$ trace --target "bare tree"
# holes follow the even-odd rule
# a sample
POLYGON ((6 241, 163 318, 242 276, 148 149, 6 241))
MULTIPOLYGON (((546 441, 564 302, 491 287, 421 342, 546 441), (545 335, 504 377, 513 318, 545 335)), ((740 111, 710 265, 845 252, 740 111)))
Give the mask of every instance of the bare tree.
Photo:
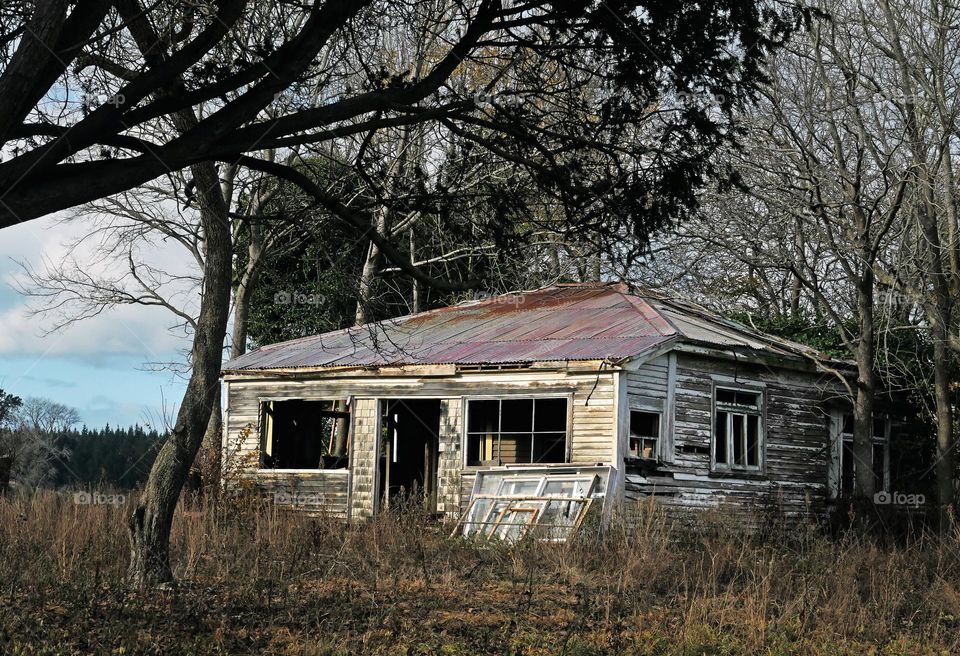
POLYGON ((919 258, 914 260, 916 277, 895 274, 890 276, 916 299, 926 315, 933 347, 934 390, 937 431, 937 487, 941 526, 948 527, 955 502, 955 446, 953 427, 952 370, 956 356, 951 347, 960 353, 960 342, 957 338, 954 304, 960 293, 960 243, 958 235, 957 187, 952 160, 958 135, 957 128, 960 106, 956 99, 960 88, 956 80, 960 40, 952 27, 960 17, 960 11, 951 3, 935 0, 920 4, 879 0, 880 18, 872 21, 872 45, 890 60, 891 75, 884 81, 888 84, 881 90, 878 81, 871 81, 877 90, 886 92, 889 104, 894 108, 908 144, 914 185, 912 218, 918 228, 919 258))
MULTIPOLYGON (((932 348, 932 366, 905 363, 897 373, 933 390, 937 431, 937 481, 942 521, 954 502, 955 450, 952 390, 957 349, 958 319, 954 304, 960 293, 960 251, 954 163, 958 141, 960 46, 954 26, 960 16, 952 5, 936 0, 921 3, 879 0, 812 5, 825 17, 771 60, 771 81, 751 121, 745 149, 731 161, 742 177, 743 189, 708 195, 703 217, 655 243, 646 276, 700 293, 704 290, 738 302, 741 308, 780 317, 808 313, 839 331, 859 370, 854 391, 857 459, 869 464, 870 400, 877 385, 876 364, 898 365, 882 343, 895 331, 910 330, 926 335, 932 348)), ((858 467, 857 491, 862 498, 872 492, 868 466, 858 467)))
POLYGON ((878 387, 876 313, 877 270, 892 244, 896 226, 906 212, 912 174, 903 134, 886 123, 886 106, 873 101, 865 80, 882 74, 875 57, 861 49, 868 30, 857 7, 843 4, 817 7, 828 19, 814 20, 809 31, 770 59, 770 83, 762 90, 763 101, 753 110, 745 150, 732 156, 743 185, 731 194, 712 194, 704 218, 681 228, 677 236, 665 239, 665 247, 674 251, 672 262, 683 256, 689 263, 672 271, 678 280, 691 280, 702 290, 748 300, 745 306, 781 317, 796 315, 802 306, 829 321, 856 362, 857 378, 849 387, 854 417, 854 456, 862 465, 856 468, 855 495, 863 504, 872 499, 875 483, 871 466, 874 399, 878 387))
POLYGON ((16 411, 22 404, 22 399, 0 389, 0 494, 7 494, 9 487, 14 458, 13 445, 10 441, 9 434, 10 427, 14 420, 16 411))
MULTIPOLYGON (((59 436, 80 422, 80 415, 75 409, 48 399, 32 397, 26 399, 10 413, 5 427, 0 426, 0 452, 8 460, 9 468, 6 484, 11 479, 24 489, 34 489, 47 481, 54 471, 54 463, 69 457, 69 453, 60 443, 59 436)), ((0 479, 0 486, 5 484, 0 479)))

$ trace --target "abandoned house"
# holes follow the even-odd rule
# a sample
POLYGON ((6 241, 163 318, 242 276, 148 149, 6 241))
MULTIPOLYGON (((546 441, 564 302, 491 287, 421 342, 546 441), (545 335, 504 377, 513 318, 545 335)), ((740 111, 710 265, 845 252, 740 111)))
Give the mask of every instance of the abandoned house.
MULTIPOLYGON (((593 503, 607 513, 616 502, 654 495, 670 511, 717 507, 754 512, 772 504, 787 517, 821 515, 852 486, 855 465, 850 447, 849 407, 835 371, 849 371, 849 363, 830 360, 809 347, 766 336, 695 306, 622 284, 565 285, 489 298, 260 348, 224 364, 225 457, 241 464, 243 475, 285 503, 343 518, 369 518, 401 496, 413 494, 434 512, 462 517, 463 531, 514 537, 531 526, 575 528, 593 503)), ((876 423, 873 467, 880 490, 890 484, 892 421, 881 416, 876 423)))

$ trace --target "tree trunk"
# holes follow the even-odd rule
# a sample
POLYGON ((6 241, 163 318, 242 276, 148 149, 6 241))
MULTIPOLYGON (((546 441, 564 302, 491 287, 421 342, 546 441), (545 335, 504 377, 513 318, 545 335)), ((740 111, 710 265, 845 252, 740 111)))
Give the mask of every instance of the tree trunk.
MULTIPOLYGON (((942 235, 938 220, 938 206, 933 196, 934 180, 927 167, 922 167, 929 181, 924 190, 924 202, 920 207, 920 221, 924 239, 928 270, 932 291, 932 301, 925 309, 931 327, 934 355, 934 384, 937 431, 937 454, 936 467, 937 489, 937 518, 940 531, 951 527, 954 507, 954 483, 955 467, 953 424, 951 396, 951 377, 953 354, 948 342, 953 319, 954 285, 955 280, 953 258, 956 253, 954 245, 955 234, 953 229, 956 219, 952 186, 945 191, 949 197, 944 204, 946 227, 942 235)), ((948 161, 945 166, 946 183, 952 185, 953 181, 952 167, 948 161)), ((945 159, 950 160, 949 151, 945 159)))
POLYGON ((5 496, 9 493, 12 467, 12 458, 9 456, 0 456, 0 496, 5 496))
MULTIPOLYGON (((790 297, 790 317, 794 320, 798 320, 802 317, 800 311, 801 305, 802 281, 799 275, 794 274, 791 278, 790 297)), ((796 260, 799 263, 804 261, 805 252, 803 238, 803 228, 800 221, 796 220, 794 226, 795 235, 794 242, 794 248, 796 260)))
POLYGON ((205 494, 209 492, 211 487, 219 484, 222 459, 223 417, 222 406, 222 388, 218 383, 211 405, 211 413, 202 439, 201 452, 195 460, 192 468, 193 474, 190 488, 205 494))
MULTIPOLYGON (((204 241, 204 258, 201 302, 191 352, 192 371, 173 429, 157 455, 139 500, 129 521, 131 553, 128 574, 131 583, 141 588, 173 582, 169 556, 169 540, 173 517, 181 492, 211 421, 213 409, 219 407, 219 378, 230 305, 232 281, 232 232, 228 206, 215 163, 202 162, 191 166, 204 241)), ((161 39, 136 2, 122 1, 115 4, 137 46, 150 66, 162 66, 165 60, 161 39)), ((180 134, 186 134, 196 127, 198 120, 192 109, 185 109, 171 115, 174 126, 180 134)), ((156 94, 162 97, 170 89, 159 89, 156 94)))
POLYGON ((948 287, 950 295, 955 298, 960 296, 960 218, 957 211, 955 195, 956 183, 952 163, 952 154, 949 148, 944 148, 942 156, 942 166, 944 174, 945 189, 944 200, 946 231, 945 232, 947 270, 949 271, 949 280, 948 287))
MULTIPOLYGON (((345 418, 338 418, 335 427, 335 438, 332 455, 339 457, 343 457, 347 455, 348 446, 347 441, 349 429, 349 421, 345 418)), ((345 400, 338 400, 335 405, 336 412, 342 412, 346 413, 349 409, 345 400)))
POLYGON ((854 407, 854 429, 853 452, 856 472, 854 492, 855 502, 859 507, 860 515, 868 507, 876 491, 872 464, 873 446, 873 410, 876 385, 876 378, 874 370, 874 354, 875 349, 873 291, 874 276, 870 268, 866 267, 858 284, 857 295, 859 322, 861 334, 857 343, 856 358, 858 374, 854 407))
POLYGON ((258 238, 255 242, 251 234, 251 244, 248 250, 248 261, 244 274, 238 284, 234 298, 233 326, 232 330, 230 356, 235 358, 246 353, 251 298, 256 285, 259 273, 262 251, 258 238))
MULTIPOLYGON (((412 279, 412 289, 411 312, 415 314, 420 312, 422 307, 420 283, 415 279, 412 279)), ((414 229, 410 228, 408 232, 409 250, 409 257, 412 262, 416 262, 416 246, 414 229)))
MULTIPOLYGON (((380 250, 371 239, 359 282, 358 295, 355 317, 355 325, 360 325, 370 322, 372 318, 370 310, 370 305, 373 299, 375 282, 380 270, 382 257, 380 250)), ((374 229, 381 235, 387 234, 388 222, 388 212, 386 208, 381 206, 376 213, 375 225, 374 229)))
POLYGON ((951 394, 951 375, 953 354, 948 345, 953 301, 950 289, 950 272, 944 261, 941 245, 940 232, 933 214, 935 210, 931 200, 921 210, 921 226, 923 231, 928 263, 928 273, 932 289, 932 302, 927 305, 926 311, 931 327, 934 357, 934 384, 937 432, 936 486, 938 507, 937 518, 941 530, 949 527, 954 501, 954 445, 951 394))
POLYGON ((132 583, 142 588, 172 582, 173 578, 169 557, 169 538, 173 517, 180 494, 204 435, 217 397, 222 351, 229 311, 232 275, 232 242, 227 207, 219 187, 216 169, 212 163, 202 163, 191 167, 197 185, 201 222, 204 233, 205 255, 202 298, 192 350, 192 371, 174 428, 158 454, 141 496, 129 522, 131 553, 128 575, 132 583))
POLYGON ((561 266, 560 261, 559 244, 553 244, 546 247, 548 265, 549 269, 548 274, 548 279, 555 279, 560 278, 560 270, 561 266))
POLYGON ((954 498, 954 464, 953 423, 950 394, 950 372, 951 352, 946 343, 946 332, 939 325, 933 333, 937 438, 937 464, 936 468, 938 507, 938 524, 941 530, 950 526, 950 518, 953 512, 954 498))
POLYGON ((951 291, 951 272, 948 254, 943 252, 944 246, 937 220, 937 206, 932 198, 932 180, 925 186, 924 201, 919 208, 919 216, 927 262, 927 270, 931 291, 931 299, 924 307, 930 328, 934 359, 934 389, 937 442, 936 459, 937 518, 941 531, 950 527, 954 503, 954 444, 951 396, 951 375, 953 355, 948 343, 953 312, 953 297, 951 291))
POLYGON ((34 11, 21 38, 13 42, 17 45, 12 57, 5 61, 5 69, 0 77, 0 94, 3 104, 0 114, 0 143, 6 143, 10 130, 22 120, 33 103, 41 98, 37 91, 37 76, 47 69, 46 62, 57 55, 55 51, 66 20, 69 3, 65 0, 50 0, 33 3, 34 11))

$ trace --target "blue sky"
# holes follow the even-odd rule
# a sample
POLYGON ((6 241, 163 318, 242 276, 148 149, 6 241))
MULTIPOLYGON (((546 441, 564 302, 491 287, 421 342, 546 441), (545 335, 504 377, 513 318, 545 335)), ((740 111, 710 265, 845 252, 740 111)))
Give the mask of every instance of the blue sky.
MULTIPOLYGON (((32 315, 29 310, 36 303, 18 293, 13 284, 22 271, 15 261, 23 261, 38 269, 46 262, 60 262, 66 257, 65 245, 86 229, 83 223, 62 224, 48 218, 0 230, 0 388, 22 397, 45 397, 75 407, 88 426, 146 424, 162 428, 165 417, 170 418, 178 406, 185 384, 184 380, 168 371, 149 371, 150 364, 158 362, 184 362, 183 349, 188 345, 182 333, 169 329, 173 321, 166 309, 125 306, 85 320, 52 334, 47 334, 59 317, 55 315, 32 315)), ((161 249, 150 254, 175 267, 184 265, 185 259, 171 247, 167 254, 161 249)))

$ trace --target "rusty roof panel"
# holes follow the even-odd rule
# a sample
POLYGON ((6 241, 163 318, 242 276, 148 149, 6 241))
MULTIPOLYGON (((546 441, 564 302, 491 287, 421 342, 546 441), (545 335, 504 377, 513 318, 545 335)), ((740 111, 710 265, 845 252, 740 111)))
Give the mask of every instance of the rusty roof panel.
POLYGON ((267 346, 226 362, 224 371, 416 364, 494 364, 611 359, 620 359, 639 355, 677 337, 695 341, 789 354, 799 352, 780 341, 773 341, 699 308, 670 301, 652 293, 637 290, 621 283, 561 286, 489 298, 381 322, 267 346))

